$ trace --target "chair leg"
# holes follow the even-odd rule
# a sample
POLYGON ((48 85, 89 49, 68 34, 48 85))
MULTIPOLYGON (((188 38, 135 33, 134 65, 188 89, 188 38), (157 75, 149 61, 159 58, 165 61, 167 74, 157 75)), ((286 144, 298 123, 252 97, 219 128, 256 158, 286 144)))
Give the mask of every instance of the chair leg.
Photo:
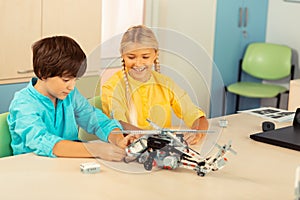
POLYGON ((223 100, 222 115, 222 116, 226 115, 226 108, 227 104, 226 106, 227 103, 227 99, 226 101, 227 94, 226 96, 227 90, 225 85, 223 100))
POLYGON ((237 113, 239 109, 240 97, 240 95, 236 95, 236 106, 235 113, 237 113))
POLYGON ((279 108, 280 108, 280 107, 281 93, 280 95, 279 93, 276 97, 277 99, 277 103, 276 107, 279 108))

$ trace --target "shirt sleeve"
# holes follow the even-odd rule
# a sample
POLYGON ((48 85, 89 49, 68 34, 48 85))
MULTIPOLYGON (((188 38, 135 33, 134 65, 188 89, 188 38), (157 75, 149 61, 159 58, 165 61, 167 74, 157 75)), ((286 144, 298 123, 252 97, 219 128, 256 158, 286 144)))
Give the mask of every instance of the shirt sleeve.
POLYGON ((116 74, 107 81, 101 88, 101 92, 102 108, 104 113, 108 116, 109 116, 113 115, 115 119, 121 120, 125 122, 129 122, 128 117, 127 115, 126 117, 126 113, 129 113, 128 108, 126 104, 127 100, 125 96, 125 90, 120 83, 121 78, 118 75, 120 74, 116 74))
POLYGON ((170 91, 171 92, 173 97, 171 101, 171 105, 176 116, 182 119, 188 127, 192 127, 193 124, 195 120, 203 116, 205 116, 205 114, 199 107, 194 104, 189 96, 186 91, 185 91, 181 88, 173 81, 169 79, 169 83, 170 91))
POLYGON ((73 95, 72 99, 74 106, 75 117, 78 124, 82 128, 89 133, 97 135, 102 141, 108 142, 108 137, 112 130, 118 128, 122 130, 124 129, 122 127, 118 120, 111 119, 104 114, 100 109, 96 108, 89 103, 87 99, 80 94, 77 89, 75 89, 73 95))
POLYGON ((21 99, 20 101, 14 101, 7 120, 9 125, 10 130, 12 134, 13 139, 11 145, 14 151, 14 154, 18 154, 22 153, 33 152, 41 156, 56 157, 52 152, 54 145, 59 141, 63 139, 56 135, 49 133, 47 129, 47 126, 44 122, 41 117, 41 111, 31 104, 29 105, 25 99, 21 99))

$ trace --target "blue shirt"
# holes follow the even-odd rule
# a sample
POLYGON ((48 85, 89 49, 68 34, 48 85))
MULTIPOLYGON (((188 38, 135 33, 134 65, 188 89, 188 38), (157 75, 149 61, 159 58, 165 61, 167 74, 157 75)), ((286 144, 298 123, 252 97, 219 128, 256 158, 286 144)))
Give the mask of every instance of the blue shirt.
POLYGON ((52 151, 55 144, 61 140, 78 140, 78 125, 88 132, 96 135, 103 141, 108 142, 108 136, 113 129, 118 128, 122 129, 121 125, 118 121, 109 119, 102 111, 90 105, 86 98, 82 96, 76 88, 63 100, 57 99, 57 103, 56 108, 50 98, 41 94, 33 87, 36 83, 37 79, 33 78, 26 88, 23 89, 16 93, 10 105, 9 112, 10 113, 7 119, 12 139, 11 145, 14 155, 24 153, 33 152, 39 155, 44 156, 55 157, 52 151))

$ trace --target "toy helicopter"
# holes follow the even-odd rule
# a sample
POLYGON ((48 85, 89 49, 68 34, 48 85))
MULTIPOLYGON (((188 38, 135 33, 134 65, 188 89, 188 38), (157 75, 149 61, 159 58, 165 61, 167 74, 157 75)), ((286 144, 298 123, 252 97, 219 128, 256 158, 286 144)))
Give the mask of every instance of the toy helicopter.
POLYGON ((132 143, 126 148, 127 157, 125 158, 125 162, 137 161, 138 163, 143 164, 146 170, 151 171, 154 166, 164 169, 174 169, 180 167, 191 169, 197 172, 197 176, 204 176, 211 171, 216 171, 224 167, 227 161, 227 160, 224 156, 229 151, 236 155, 236 152, 231 147, 231 141, 222 146, 216 144, 216 147, 220 149, 218 151, 213 157, 204 158, 196 151, 189 147, 183 138, 183 134, 174 134, 179 132, 180 133, 191 132, 195 133, 204 132, 209 132, 209 131, 186 129, 188 130, 174 130, 161 128, 148 119, 147 120, 155 130, 123 130, 122 132, 126 134, 142 134, 144 135, 132 143))

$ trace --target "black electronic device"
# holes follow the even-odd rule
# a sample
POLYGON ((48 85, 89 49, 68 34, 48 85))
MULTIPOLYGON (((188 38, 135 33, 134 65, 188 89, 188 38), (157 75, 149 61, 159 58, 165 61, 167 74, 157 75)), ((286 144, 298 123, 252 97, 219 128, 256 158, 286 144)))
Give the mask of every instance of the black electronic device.
POLYGON ((294 128, 299 129, 300 129, 300 108, 297 108, 294 118, 293 123, 294 128))
POLYGON ((262 129, 265 133, 265 131, 270 131, 275 129, 275 124, 274 123, 269 121, 266 121, 262 123, 262 129))
POLYGON ((266 143, 274 145, 291 149, 300 151, 300 108, 298 108, 295 114, 295 115, 292 126, 285 127, 267 131, 262 132, 253 134, 250 135, 250 138, 257 141, 266 143))

